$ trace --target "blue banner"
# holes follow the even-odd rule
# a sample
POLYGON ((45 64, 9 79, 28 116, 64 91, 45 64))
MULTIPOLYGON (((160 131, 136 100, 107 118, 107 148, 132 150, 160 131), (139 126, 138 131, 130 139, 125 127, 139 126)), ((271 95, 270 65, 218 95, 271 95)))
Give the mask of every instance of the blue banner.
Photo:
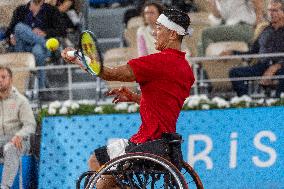
MULTIPOLYGON (((181 113, 177 125, 177 132, 181 133, 184 139, 183 148, 184 159, 192 165, 199 174, 206 189, 224 188, 233 189, 245 188, 256 189, 284 188, 284 153, 283 149, 284 145, 284 107, 272 107, 268 108, 231 109, 221 110, 193 111, 185 111, 181 113)), ((74 188, 76 180, 81 173, 88 170, 87 161, 94 149, 103 145, 110 139, 117 138, 128 138, 137 131, 141 122, 139 114, 117 114, 113 115, 99 115, 83 116, 61 117, 48 117, 43 120, 42 127, 41 154, 39 172, 39 189, 52 188, 74 188)))

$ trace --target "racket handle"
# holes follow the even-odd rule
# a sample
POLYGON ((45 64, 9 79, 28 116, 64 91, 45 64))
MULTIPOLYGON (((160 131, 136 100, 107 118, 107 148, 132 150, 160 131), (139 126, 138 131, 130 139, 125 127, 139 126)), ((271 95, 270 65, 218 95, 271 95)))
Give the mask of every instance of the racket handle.
MULTIPOLYGON (((76 57, 80 56, 79 57, 80 59, 82 57, 82 53, 80 52, 77 53, 77 51, 68 51, 67 54, 67 56, 71 58, 76 57)), ((86 61, 88 64, 92 61, 91 60, 88 56, 84 56, 86 60, 86 61)))
POLYGON ((88 64, 92 63, 91 62, 91 59, 87 56, 84 56, 87 63, 88 64))
POLYGON ((75 57, 76 55, 75 56, 76 51, 67 51, 67 56, 71 58, 75 57))

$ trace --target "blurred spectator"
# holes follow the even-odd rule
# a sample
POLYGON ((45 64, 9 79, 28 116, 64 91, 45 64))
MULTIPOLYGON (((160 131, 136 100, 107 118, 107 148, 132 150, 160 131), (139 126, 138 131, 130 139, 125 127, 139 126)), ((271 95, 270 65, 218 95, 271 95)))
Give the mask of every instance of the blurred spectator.
POLYGON ((263 20, 263 16, 264 4, 263 0, 207 0, 208 4, 211 8, 212 12, 209 16, 212 26, 206 29, 202 33, 201 40, 198 45, 198 56, 204 56, 206 49, 209 45, 211 43, 222 41, 238 41, 251 42, 253 36, 254 26, 261 22, 263 20))
MULTIPOLYGON (((49 53, 45 46, 45 40, 51 37, 57 37, 66 35, 66 30, 65 25, 60 18, 60 13, 57 8, 48 4, 44 3, 44 0, 32 0, 25 5, 18 6, 13 14, 12 20, 7 30, 6 35, 12 47, 12 50, 16 52, 32 52, 35 57, 37 66, 45 66, 45 59, 48 57, 49 53)), ((44 70, 40 70, 39 81, 39 87, 42 88, 46 87, 45 72, 44 70)))
MULTIPOLYGON (((238 52, 226 52, 222 53, 223 55, 236 54, 275 53, 280 52, 284 52, 284 0, 271 0, 268 6, 268 12, 270 19, 270 23, 266 26, 260 34, 257 39, 253 44, 249 52, 244 53, 238 52)), ((232 69, 229 74, 231 78, 248 77, 255 76, 261 76, 270 77, 274 75, 284 75, 284 57, 269 57, 267 58, 261 58, 258 63, 251 66, 235 68, 232 69)), ((239 97, 248 93, 248 87, 247 82, 243 81, 232 81, 233 87, 239 97)), ((284 92, 284 79, 279 79, 278 83, 276 87, 276 97, 280 97, 281 92, 284 92)), ((271 79, 262 79, 260 82, 261 85, 268 86, 274 84, 271 79)))
POLYGON ((134 0, 133 4, 134 8, 130 9, 127 10, 124 15, 123 22, 125 25, 126 27, 128 22, 132 17, 140 16, 140 12, 141 13, 143 8, 146 1, 147 0, 134 0))
POLYGON ((183 11, 184 12, 188 13, 189 12, 195 12, 197 11, 197 7, 194 1, 195 0, 162 0, 162 1, 165 5, 170 7, 174 7, 183 11))
POLYGON ((1 189, 8 189, 12 187, 13 183, 18 171, 21 156, 29 152, 30 148, 30 135, 35 132, 36 124, 32 109, 31 108, 27 99, 16 90, 12 85, 12 73, 10 69, 6 67, 0 66, 0 102, 2 106, 2 110, 0 113, 1 120, 0 125, 1 128, 0 133, 0 150, 1 158, 4 158, 4 165, 2 174, 1 189))
POLYGON ((154 3, 146 3, 142 11, 142 16, 144 21, 144 25, 139 27, 137 31, 137 40, 138 56, 144 56, 150 54, 152 54, 158 52, 155 48, 154 41, 153 32, 154 28, 156 25, 156 21, 160 14, 162 13, 163 9, 162 5, 152 2, 154 3))
POLYGON ((8 45, 6 39, 5 41, 6 37, 5 35, 6 29, 4 27, 0 27, 0 54, 8 52, 7 51, 7 47, 8 45))
POLYGON ((176 1, 170 0, 158 0, 154 1, 146 0, 131 0, 133 1, 132 5, 135 7, 132 9, 127 10, 124 15, 124 24, 127 25, 127 22, 133 17, 139 16, 145 6, 146 3, 150 3, 154 2, 155 3, 159 3, 168 7, 173 7, 181 10, 184 12, 193 12, 197 11, 197 7, 193 0, 174 0, 176 1))
POLYGON ((51 5, 58 7, 58 10, 61 12, 63 21, 66 24, 67 28, 76 28, 80 25, 80 21, 79 10, 76 10, 75 4, 77 0, 45 0, 45 2, 51 5))

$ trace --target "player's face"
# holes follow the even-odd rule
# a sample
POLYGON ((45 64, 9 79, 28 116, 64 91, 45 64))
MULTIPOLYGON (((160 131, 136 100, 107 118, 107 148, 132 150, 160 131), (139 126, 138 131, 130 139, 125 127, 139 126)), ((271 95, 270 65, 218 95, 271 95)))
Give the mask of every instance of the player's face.
POLYGON ((11 86, 12 84, 12 79, 9 74, 7 70, 4 69, 0 69, 0 93, 7 91, 11 86))
POLYGON ((155 49, 159 51, 161 51, 165 49, 166 47, 167 49, 168 44, 169 44, 171 31, 169 29, 157 22, 156 25, 156 26, 153 32, 153 35, 155 39, 154 45, 155 43, 155 49))
POLYGON ((272 24, 274 24, 283 23, 284 17, 284 12, 282 8, 281 3, 271 1, 269 4, 268 9, 270 19, 272 24))
POLYGON ((153 5, 149 5, 151 6, 146 6, 144 10, 144 17, 146 24, 148 24, 152 26, 154 26, 158 17, 159 17, 159 12, 157 8, 153 5))

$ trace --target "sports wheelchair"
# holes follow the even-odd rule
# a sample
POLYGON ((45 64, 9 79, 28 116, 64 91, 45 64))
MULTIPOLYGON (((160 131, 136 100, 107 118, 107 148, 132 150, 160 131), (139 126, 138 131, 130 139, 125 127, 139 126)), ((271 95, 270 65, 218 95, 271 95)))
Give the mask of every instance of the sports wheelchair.
POLYGON ((160 188, 169 189, 203 189, 202 183, 198 175, 191 166, 182 160, 181 144, 182 140, 181 136, 175 133, 170 133, 172 134, 164 133, 161 139, 156 140, 144 143, 140 145, 129 145, 126 150, 126 154, 113 159, 108 162, 98 171, 88 171, 82 174, 78 179, 76 185, 76 189, 84 188, 85 189, 90 189, 97 188, 96 185, 100 179, 104 180, 106 175, 110 176, 115 180, 116 188, 127 189, 156 189, 160 188))

